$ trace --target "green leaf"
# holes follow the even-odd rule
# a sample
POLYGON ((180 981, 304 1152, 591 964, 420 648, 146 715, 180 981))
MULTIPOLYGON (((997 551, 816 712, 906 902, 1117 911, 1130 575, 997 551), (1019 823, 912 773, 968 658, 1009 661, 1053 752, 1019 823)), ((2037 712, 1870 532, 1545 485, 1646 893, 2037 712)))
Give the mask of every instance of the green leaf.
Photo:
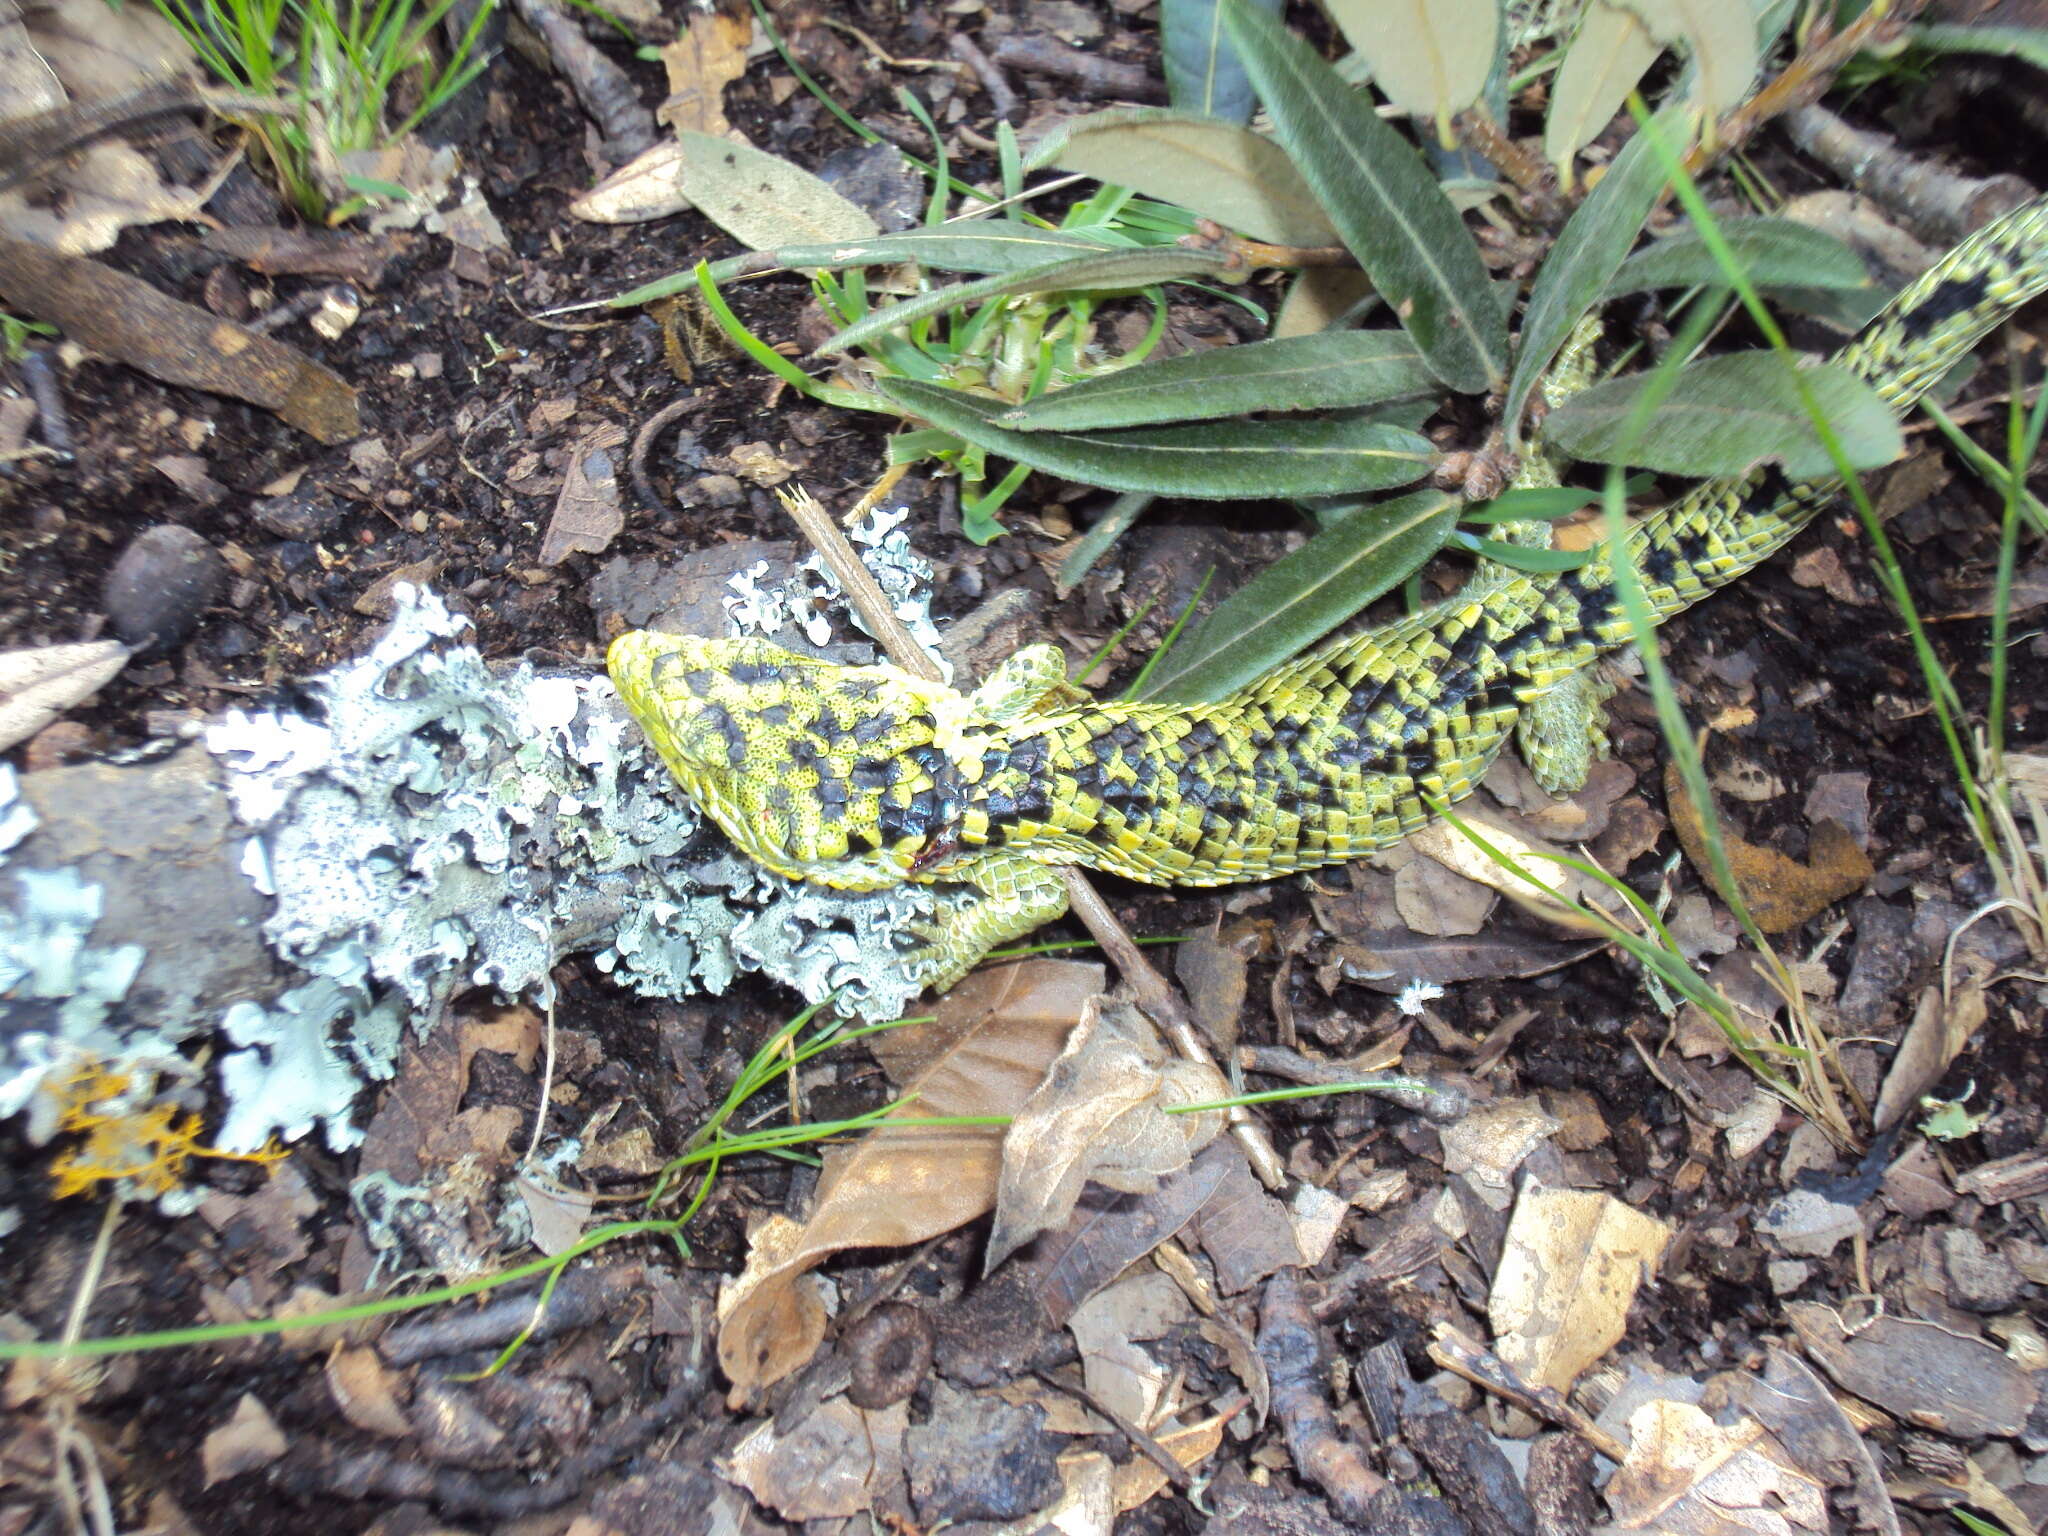
POLYGON ((846 351, 872 337, 926 316, 1000 297, 1024 294, 1136 289, 1167 281, 1223 274, 1229 260, 1220 253, 1175 247, 1153 247, 1070 255, 1012 272, 994 274, 976 281, 939 288, 902 302, 873 311, 835 334, 817 349, 816 356, 829 356, 846 351))
POLYGON ((1637 15, 1660 43, 1682 42, 1691 56, 1692 103, 1711 120, 1733 109, 1745 98, 1758 66, 1757 26, 1751 5, 1727 0, 1611 0, 1637 15))
POLYGON ((1911 44, 1938 53, 1974 53, 2013 57, 2048 71, 2048 27, 1962 25, 1958 24, 1915 25, 1907 32, 1911 44))
POLYGON ((778 247, 772 254, 778 266, 803 269, 849 267, 914 262, 930 270, 981 273, 1011 273, 1042 264, 1063 254, 1080 255, 1118 248, 1091 236, 1004 221, 977 219, 883 235, 873 239, 837 244, 807 244, 778 247))
POLYGON ((1344 240, 1439 377, 1459 391, 1476 394, 1499 386, 1507 371, 1507 342, 1500 298, 1468 230, 1412 145, 1377 116, 1369 98, 1347 86, 1313 49, 1275 20, 1240 0, 1218 0, 1224 20, 1284 145, 1344 240))
POLYGON ((1343 420, 1243 421, 1109 433, 1021 433, 999 425, 1004 403, 920 382, 891 378, 878 381, 881 393, 904 410, 984 450, 1072 480, 1118 490, 1207 499, 1260 499, 1343 494, 1409 484, 1429 472, 1438 455, 1427 439, 1395 427, 1343 420))
MULTIPOLYGON (((1722 218, 1717 226, 1753 283, 1760 288, 1796 288, 1830 290, 1868 289, 1873 286, 1866 268, 1851 248, 1828 233, 1785 218, 1722 218)), ((1654 242, 1622 263, 1605 288, 1604 298, 1670 287, 1725 286, 1728 278, 1699 232, 1687 230, 1654 242)))
MULTIPOLYGON (((1641 374, 1594 385, 1554 410, 1545 422, 1545 438, 1552 447, 1582 459, 1624 463, 1689 477, 1739 475, 1762 463, 1778 461, 1791 479, 1833 477, 1833 466, 1803 405, 1789 360, 1771 351, 1754 351, 1711 358, 1685 366, 1663 404, 1657 409, 1650 432, 1633 445, 1625 442, 1630 412, 1652 376, 1641 374)), ((1800 370, 1853 466, 1860 469, 1888 463, 1904 452, 1899 423, 1872 387, 1843 367, 1827 364, 1800 370)))
POLYGON ((812 173, 766 151, 716 135, 681 130, 675 135, 682 162, 682 186, 688 197, 707 218, 743 244, 755 248, 770 248, 794 241, 815 243, 872 238, 879 232, 873 217, 812 173))
POLYGON ((1638 17, 1603 0, 1588 0, 1555 82, 1545 133, 1545 153, 1570 186, 1570 164, 1580 149, 1605 129, 1629 92, 1635 88, 1663 50, 1638 17))
POLYGON ((1568 222, 1537 275, 1524 317, 1515 371, 1503 406, 1511 446, 1521 441, 1521 421, 1528 398, 1574 328, 1599 299, 1639 235, 1667 178, 1651 139, 1651 130, 1673 131, 1685 121, 1686 107, 1670 103, 1631 139, 1568 222))
POLYGON ((1246 684, 1305 649, 1404 579, 1439 549, 1455 525, 1460 499, 1453 493, 1431 489, 1363 508, 1315 536, 1297 551, 1266 567, 1210 614, 1191 635, 1185 636, 1148 680, 1141 696, 1148 701, 1191 703, 1213 701, 1246 684))
POLYGON ((1588 563, 1600 551, 1594 547, 1574 549, 1532 547, 1466 534, 1462 529, 1454 536, 1453 543, 1480 557, 1517 570, 1534 573, 1550 573, 1576 569, 1588 563))
MULTIPOLYGON (((1241 60, 1223 31, 1217 0, 1162 0, 1160 20, 1162 63, 1171 103, 1177 109, 1242 124, 1249 121, 1257 101, 1241 60)), ((1255 0, 1263 8, 1277 15, 1285 0, 1255 0)))
POLYGON ((1039 397, 1003 414, 1002 423, 1024 431, 1101 429, 1220 418, 1264 411, 1294 411, 1356 407, 1437 393, 1439 386, 1409 336, 1398 331, 1354 331, 1317 334, 1217 348, 1118 370, 1039 397))
POLYGON ((1049 163, 1180 206, 1261 241, 1308 247, 1334 245, 1339 238, 1309 188, 1279 145, 1233 122, 1155 109, 1123 109, 1084 116, 1056 130, 1063 139, 1049 163))
POLYGON ((1500 33, 1499 0, 1328 0, 1327 9, 1351 46, 1371 67, 1373 81, 1395 106, 1424 123, 1443 122, 1475 101, 1493 69, 1500 33))
POLYGON ((1461 514, 1460 523, 1477 526, 1488 526, 1511 522, 1552 521, 1564 518, 1599 500, 1602 493, 1596 489, 1564 486, 1511 489, 1485 502, 1467 506, 1461 514))

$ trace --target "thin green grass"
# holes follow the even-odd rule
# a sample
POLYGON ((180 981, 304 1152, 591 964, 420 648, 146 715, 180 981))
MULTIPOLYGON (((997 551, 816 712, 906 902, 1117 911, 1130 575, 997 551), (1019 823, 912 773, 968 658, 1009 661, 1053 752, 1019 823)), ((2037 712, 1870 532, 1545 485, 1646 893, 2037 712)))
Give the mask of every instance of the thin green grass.
POLYGON ((365 205, 364 197, 347 197, 348 179, 338 170, 339 157, 355 151, 378 148, 403 138, 466 87, 489 62, 479 47, 497 0, 485 0, 444 60, 436 56, 435 34, 455 0, 149 0, 183 37, 210 73, 231 89, 290 102, 289 112, 243 121, 292 204, 308 218, 339 223, 365 205), (391 101, 401 91, 413 104, 403 119, 390 120, 391 101))

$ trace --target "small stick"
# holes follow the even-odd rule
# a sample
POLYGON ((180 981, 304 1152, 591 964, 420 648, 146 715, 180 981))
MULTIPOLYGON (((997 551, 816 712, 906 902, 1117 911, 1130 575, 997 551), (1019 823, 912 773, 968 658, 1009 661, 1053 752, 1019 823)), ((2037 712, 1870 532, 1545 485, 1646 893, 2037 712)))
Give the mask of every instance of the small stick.
POLYGON ((1552 1422, 1580 1437, 1600 1453, 1619 1463, 1626 1458, 1628 1447, 1600 1427, 1551 1387, 1530 1388, 1505 1362, 1447 1324, 1440 1324, 1426 1350, 1432 1360, 1441 1366, 1516 1405, 1533 1416, 1552 1422))
POLYGON ((1164 102, 1164 84, 1143 67, 1100 58, 1048 36, 1012 34, 997 41, 992 56, 994 63, 1044 75, 1068 79, 1087 94, 1143 102, 1164 102))
POLYGON ((1003 73, 965 32, 954 34, 949 41, 949 50, 970 68, 989 96, 993 117, 1015 123, 1020 103, 1016 93, 1003 73))

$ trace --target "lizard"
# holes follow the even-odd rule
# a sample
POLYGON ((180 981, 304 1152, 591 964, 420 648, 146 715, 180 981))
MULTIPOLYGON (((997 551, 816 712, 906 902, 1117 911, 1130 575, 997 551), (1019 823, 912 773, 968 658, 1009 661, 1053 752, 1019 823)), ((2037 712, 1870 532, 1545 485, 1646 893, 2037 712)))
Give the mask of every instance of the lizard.
MULTIPOLYGON (((1061 916, 1068 906, 1061 866, 1076 865, 1155 885, 1206 887, 1285 875, 1364 856, 1400 840, 1475 788, 1524 714, 1539 720, 1563 694, 1587 694, 1592 664, 1634 640, 1605 550, 1575 569, 1540 574, 1488 563, 1451 596, 1402 618, 1325 642, 1210 704, 1102 701, 1069 683, 1063 652, 1047 644, 1021 648, 970 693, 918 679, 894 667, 831 665, 760 641, 629 631, 610 643, 606 664, 621 698, 680 786, 744 854, 784 876, 857 893, 918 882, 957 888, 944 917, 905 935, 909 979, 937 992, 951 986, 994 947, 1061 916)), ((1834 357, 1902 414, 1994 326, 2048 286, 2048 196, 2022 205, 1966 239, 1901 292, 1834 357)), ((1702 484, 1630 526, 1624 542, 1658 624, 1748 571, 1786 545, 1840 490, 1833 478, 1794 483, 1769 466, 1702 484)), ((1551 789, 1570 788, 1590 755, 1579 740, 1541 753, 1551 789)), ((1583 733, 1584 710, 1561 711, 1583 733)))

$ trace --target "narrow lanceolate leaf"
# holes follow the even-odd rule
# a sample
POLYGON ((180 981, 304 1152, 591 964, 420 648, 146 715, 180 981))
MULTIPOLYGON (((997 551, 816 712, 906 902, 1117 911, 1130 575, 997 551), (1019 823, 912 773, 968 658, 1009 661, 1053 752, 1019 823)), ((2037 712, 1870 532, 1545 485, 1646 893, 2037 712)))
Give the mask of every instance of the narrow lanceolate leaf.
POLYGON ((1646 432, 1630 440, 1630 415, 1651 375, 1641 374, 1596 385, 1571 398, 1545 420, 1546 443, 1576 458, 1625 463, 1666 473, 1698 477, 1740 474, 1764 463, 1777 463, 1791 479, 1830 477, 1835 471, 1803 400, 1800 384, 1808 386, 1852 466, 1863 470, 1892 461, 1904 450, 1899 426, 1888 407, 1869 385, 1845 369, 1829 364, 1795 370, 1787 359, 1773 352, 1759 351, 1719 356, 1686 366, 1646 432))
POLYGON ((1461 392, 1478 393, 1499 386, 1507 374, 1505 320, 1498 294, 1461 219, 1408 141, 1377 117, 1368 97, 1352 89, 1304 42, 1243 0, 1219 0, 1225 23, 1272 118, 1278 136, 1343 238, 1439 377, 1461 392))
MULTIPOLYGON (((1160 22, 1162 61, 1170 100, 1175 109, 1241 124, 1250 121, 1256 102, 1252 85, 1233 46, 1223 30, 1218 0, 1162 0, 1160 22)), ((1277 14, 1285 0, 1252 0, 1264 10, 1277 14)))
POLYGON ((874 239, 836 244, 804 244, 779 247, 772 254, 778 265, 794 268, 841 268, 912 261, 933 270, 978 273, 1012 273, 1066 255, 1082 255, 1116 248, 1097 238, 1006 221, 972 220, 878 236, 874 239))
POLYGON ((748 247, 769 248, 791 243, 868 239, 879 232, 872 217, 813 174, 753 146, 701 132, 687 131, 676 134, 682 162, 681 185, 690 200, 714 223, 748 247))
MULTIPOLYGON (((1752 283, 1761 288, 1852 290, 1872 287, 1871 279, 1859 256, 1841 240, 1821 230, 1785 218, 1722 218, 1717 227, 1752 283)), ((1623 262, 1607 286, 1606 297, 1665 288, 1700 285, 1729 286, 1729 277, 1697 231, 1687 230, 1657 241, 1623 262)))
POLYGON ((1744 100, 1758 65, 1757 29, 1752 8, 1746 4, 1730 4, 1725 0, 1610 0, 1615 4, 1636 14, 1660 44, 1681 43, 1691 56, 1696 78, 1693 100, 1712 120, 1744 100))
POLYGON ((1569 165, 1575 155, 1607 126, 1629 92, 1635 88, 1663 50, 1638 17, 1604 0, 1589 0, 1554 84, 1545 135, 1545 154, 1570 184, 1569 165))
POLYGON ((835 334, 816 350, 819 357, 840 353, 904 324, 960 306, 977 304, 992 298, 1020 294, 1135 289, 1173 280, 1221 276, 1230 263, 1221 253, 1167 246, 1071 255, 1008 273, 997 273, 977 281, 936 289, 900 303, 875 310, 835 334))
POLYGON ((1191 703, 1212 701, 1244 685, 1313 644, 1405 578, 1440 548, 1455 526, 1460 498, 1432 488, 1362 509, 1315 536, 1301 548, 1264 569, 1172 648, 1147 679, 1141 697, 1148 701, 1191 703))
POLYGON ((1218 119, 1153 109, 1124 109, 1085 116, 1059 130, 1064 141, 1050 162, 1064 170, 1083 174, 1180 206, 1261 241, 1305 247, 1335 245, 1338 237, 1310 189, 1278 145, 1240 125, 1218 119))
POLYGON ((1396 330, 1325 333, 1224 347, 1118 370, 1043 396, 1003 414, 1002 424, 1026 431, 1103 429, 1221 418, 1259 412, 1360 407, 1436 393, 1440 387, 1407 334, 1396 330))
POLYGON ((1330 13, 1347 40, 1371 67, 1373 80, 1394 105, 1426 122, 1443 122, 1475 101, 1491 72, 1498 44, 1500 8, 1497 0, 1327 0, 1330 13))
POLYGON ((1600 298, 1641 231, 1666 178, 1651 132, 1662 132, 1669 142, 1684 122, 1685 107, 1669 103, 1625 147, 1561 232, 1536 279, 1525 313, 1516 365, 1503 410, 1512 443, 1519 443, 1523 410, 1531 393, 1573 328, 1600 298))
POLYGON ((917 381, 895 378, 879 381, 880 391, 900 408, 990 453, 1073 480, 1117 490, 1206 499, 1262 499, 1345 494, 1412 483, 1430 471, 1438 455, 1428 440, 1412 432, 1380 424, 1325 420, 1221 423, 1118 432, 1022 434, 999 425, 1002 403, 917 381))

